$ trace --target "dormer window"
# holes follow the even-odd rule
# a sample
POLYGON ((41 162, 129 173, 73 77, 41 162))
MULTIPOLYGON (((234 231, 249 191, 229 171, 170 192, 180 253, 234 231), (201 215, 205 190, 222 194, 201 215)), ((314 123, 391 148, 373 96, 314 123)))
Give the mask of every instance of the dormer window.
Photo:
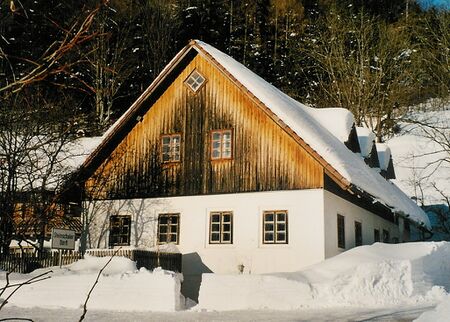
POLYGON ((174 162, 179 162, 181 159, 181 149, 180 145, 181 139, 181 135, 179 134, 174 134, 170 135, 163 135, 161 138, 162 151, 161 149, 162 157, 162 161, 163 163, 174 162))
POLYGON ((186 79, 185 83, 195 94, 201 87, 205 82, 206 80, 200 73, 195 70, 189 75, 190 76, 186 79))

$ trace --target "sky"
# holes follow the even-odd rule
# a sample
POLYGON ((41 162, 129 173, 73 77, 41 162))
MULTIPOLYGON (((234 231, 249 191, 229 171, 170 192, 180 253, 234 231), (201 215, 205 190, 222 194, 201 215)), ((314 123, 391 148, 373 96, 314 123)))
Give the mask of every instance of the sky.
POLYGON ((417 0, 417 1, 423 8, 428 9, 434 7, 440 9, 450 10, 450 0, 417 0))

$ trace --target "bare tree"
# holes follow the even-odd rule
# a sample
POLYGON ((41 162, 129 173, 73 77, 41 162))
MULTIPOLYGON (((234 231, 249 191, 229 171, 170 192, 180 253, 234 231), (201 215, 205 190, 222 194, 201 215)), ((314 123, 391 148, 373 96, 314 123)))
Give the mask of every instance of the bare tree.
POLYGON ((3 252, 7 253, 11 239, 24 240, 26 236, 33 235, 38 237, 39 243, 38 249, 42 251, 45 236, 50 220, 56 215, 57 193, 70 168, 66 160, 73 156, 73 147, 70 143, 76 138, 72 129, 75 119, 70 110, 65 107, 71 103, 69 99, 60 98, 57 102, 49 101, 38 92, 34 91, 27 94, 27 90, 23 90, 20 94, 13 94, 0 103, 0 160, 2 160, 0 167, 0 197, 3 211, 0 218, 2 226, 2 234, 1 243, 3 252))
POLYGON ((426 113, 414 111, 409 113, 402 119, 406 125, 406 133, 414 135, 428 146, 424 151, 420 151, 413 156, 412 169, 413 176, 410 180, 410 185, 414 187, 417 200, 421 206, 430 207, 434 207, 433 211, 437 217, 437 230, 447 236, 446 238, 450 240, 450 191, 448 191, 448 182, 450 182, 450 114, 446 108, 448 101, 433 100, 438 106, 428 103, 427 109, 426 113))
POLYGON ((408 97, 407 92, 412 90, 414 83, 409 67, 411 58, 414 54, 405 29, 401 26, 395 26, 389 25, 368 15, 361 11, 356 15, 334 9, 324 20, 316 45, 311 52, 306 53, 316 61, 321 70, 318 74, 320 90, 315 92, 317 105, 330 106, 338 106, 347 108, 354 114, 357 125, 367 125, 373 130, 380 141, 393 124, 392 120, 395 107, 402 105, 408 97))

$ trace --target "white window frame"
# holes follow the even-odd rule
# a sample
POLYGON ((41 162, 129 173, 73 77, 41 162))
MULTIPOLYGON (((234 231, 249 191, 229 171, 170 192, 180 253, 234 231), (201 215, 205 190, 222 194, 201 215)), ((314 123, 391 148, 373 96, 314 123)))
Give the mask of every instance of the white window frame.
POLYGON ((233 129, 221 129, 219 130, 211 130, 211 160, 228 160, 233 158, 233 129))
POLYGON ((159 245, 168 244, 174 244, 178 245, 179 244, 180 222, 180 213, 163 213, 158 215, 157 236, 157 242, 159 245), (167 217, 167 222, 168 223, 164 224, 161 223, 161 218, 163 217, 167 217), (161 233, 161 228, 162 226, 166 226, 166 231, 165 233, 161 233), (166 235, 166 241, 161 241, 161 235, 166 235), (173 217, 176 217, 177 219, 176 223, 173 223, 172 220, 173 217), (176 231, 174 232, 172 231, 171 227, 176 227, 176 231), (171 236, 175 236, 175 241, 172 241, 172 240, 171 236), (169 238, 170 240, 167 239, 169 238))
POLYGON ((186 79, 184 83, 190 90, 194 93, 198 92, 201 87, 206 83, 206 78, 200 73, 196 70, 194 70, 186 79))
POLYGON ((177 133, 173 134, 166 134, 161 136, 161 159, 162 163, 181 162, 181 135, 180 133, 177 133), (163 141, 167 140, 168 138, 169 142, 167 143, 163 141), (168 151, 165 151, 166 146, 168 149, 168 151), (165 157, 167 154, 168 158, 166 159, 165 157))
POLYGON ((263 211, 263 244, 288 244, 288 210, 270 210, 268 211, 263 211), (273 238, 270 240, 266 239, 266 234, 272 234, 273 238), (272 215, 272 220, 267 220, 267 215, 272 215), (279 219, 279 215, 283 215, 285 219, 279 219), (272 224, 272 230, 267 228, 272 224), (284 229, 279 228, 284 224, 284 229), (285 238, 280 238, 283 234, 285 238))
POLYGON ((132 220, 130 215, 111 215, 109 218, 109 239, 108 243, 110 247, 121 246, 127 246, 131 245, 131 228, 132 220), (112 238, 113 239, 118 239, 118 241, 113 242, 112 238), (124 234, 124 229, 126 231, 124 234))
POLYGON ((233 213, 230 211, 211 211, 209 215, 209 244, 233 244, 233 213), (213 239, 213 234, 219 234, 218 239, 213 239), (220 221, 213 221, 213 217, 218 217, 220 221), (225 216, 229 216, 229 221, 225 221, 225 216), (229 235, 229 239, 225 238, 226 235, 229 235), (229 229, 225 229, 228 224, 229 229))

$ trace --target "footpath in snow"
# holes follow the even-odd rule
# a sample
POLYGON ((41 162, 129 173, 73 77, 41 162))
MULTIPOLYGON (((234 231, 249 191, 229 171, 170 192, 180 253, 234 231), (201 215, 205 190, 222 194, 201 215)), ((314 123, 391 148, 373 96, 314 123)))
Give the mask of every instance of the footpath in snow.
POLYGON ((220 311, 229 310, 263 309, 282 310, 340 307, 346 306, 365 307, 378 307, 398 305, 413 305, 421 303, 437 303, 443 300, 450 289, 450 242, 417 242, 402 244, 387 244, 377 243, 373 245, 358 247, 313 266, 297 272, 259 275, 229 275, 203 274, 197 309, 216 310, 220 311))

